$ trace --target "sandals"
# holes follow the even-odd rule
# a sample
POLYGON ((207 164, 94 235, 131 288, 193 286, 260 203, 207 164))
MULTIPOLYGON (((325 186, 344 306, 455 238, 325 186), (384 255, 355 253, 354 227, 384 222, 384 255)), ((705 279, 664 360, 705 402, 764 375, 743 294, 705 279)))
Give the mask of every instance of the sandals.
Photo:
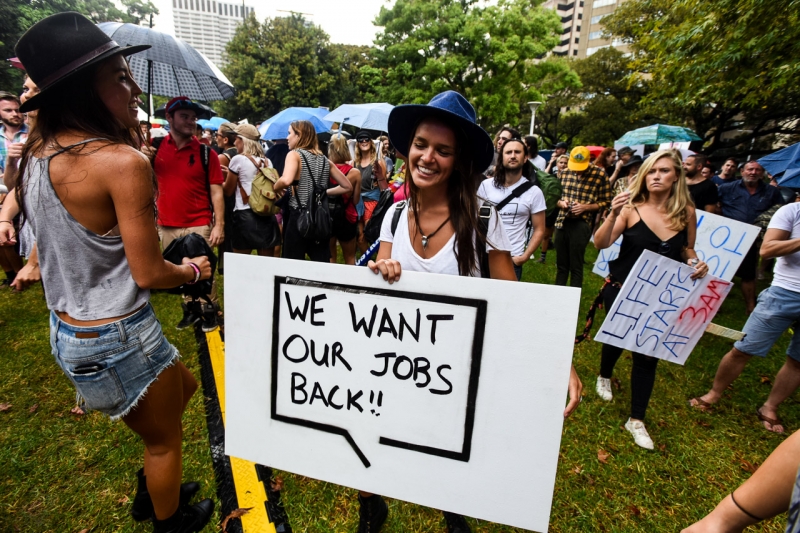
POLYGON ((758 419, 767 431, 778 434, 784 434, 786 429, 782 422, 779 418, 771 418, 766 416, 761 413, 761 408, 756 408, 756 414, 758 419), (774 430, 775 426, 780 426, 782 430, 778 431, 774 430), (764 425, 765 421, 770 427, 764 425))
POLYGON ((713 411, 714 404, 707 402, 700 397, 696 397, 689 400, 688 401, 689 406, 699 411, 704 412, 709 412, 713 411))

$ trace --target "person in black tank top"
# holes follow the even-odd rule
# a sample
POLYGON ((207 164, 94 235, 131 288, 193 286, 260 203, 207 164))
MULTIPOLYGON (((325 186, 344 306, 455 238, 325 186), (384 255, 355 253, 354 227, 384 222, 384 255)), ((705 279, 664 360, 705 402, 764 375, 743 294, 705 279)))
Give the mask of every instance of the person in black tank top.
MULTIPOLYGON (((698 259, 694 249, 696 229, 696 214, 688 190, 681 160, 669 149, 652 154, 644 163, 639 172, 630 182, 629 189, 614 197, 607 217, 595 232, 594 243, 597 249, 609 248, 621 235, 622 239, 619 256, 609 264, 610 275, 602 292, 606 309, 610 309, 630 271, 645 249, 677 261, 685 261, 695 268, 692 278, 704 277, 708 272, 708 266, 698 259)), ((637 445, 649 449, 654 447, 643 421, 653 388, 658 359, 634 352, 631 376, 631 412, 625 427, 632 434, 637 445)), ((596 390, 601 398, 608 401, 612 399, 610 380, 615 365, 623 350, 617 347, 603 344, 600 369, 596 390)))

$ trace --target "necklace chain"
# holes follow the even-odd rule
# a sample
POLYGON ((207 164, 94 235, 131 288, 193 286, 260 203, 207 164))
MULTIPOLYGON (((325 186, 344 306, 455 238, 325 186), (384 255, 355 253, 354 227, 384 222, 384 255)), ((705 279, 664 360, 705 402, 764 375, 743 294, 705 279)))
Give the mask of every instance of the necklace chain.
POLYGON ((421 228, 417 228, 421 236, 421 239, 423 250, 427 250, 428 240, 432 237, 446 225, 450 219, 449 215, 434 231, 427 235, 423 235, 421 228))

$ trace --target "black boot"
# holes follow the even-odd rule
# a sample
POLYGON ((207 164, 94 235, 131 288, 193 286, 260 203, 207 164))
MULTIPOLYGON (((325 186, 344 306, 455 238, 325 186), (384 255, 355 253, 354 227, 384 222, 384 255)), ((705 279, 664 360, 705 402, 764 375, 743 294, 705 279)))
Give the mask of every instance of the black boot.
POLYGON ((375 495, 365 498, 359 495, 358 499, 360 507, 359 510, 359 522, 358 533, 378 533, 386 519, 388 514, 388 507, 384 500, 379 495, 375 495))
POLYGON ((182 303, 183 317, 175 327, 179 330, 184 329, 193 325, 201 319, 202 312, 201 311, 198 303, 192 302, 188 304, 182 303))
POLYGON ((153 529, 154 533, 198 533, 207 525, 211 518, 214 506, 212 499, 206 499, 192 506, 184 505, 179 506, 178 510, 170 517, 164 520, 153 520, 153 529))
MULTIPOLYGON (((153 506, 146 484, 146 477, 143 473, 143 468, 136 472, 137 478, 137 491, 133 501, 130 513, 133 519, 138 522, 149 520, 153 518, 154 513, 153 506)), ((179 506, 187 505, 191 499, 201 486, 196 482, 189 482, 181 485, 180 489, 179 506)))
POLYGON ((462 515, 454 513, 443 511, 443 514, 447 525, 448 533, 471 533, 471 529, 466 520, 462 515))

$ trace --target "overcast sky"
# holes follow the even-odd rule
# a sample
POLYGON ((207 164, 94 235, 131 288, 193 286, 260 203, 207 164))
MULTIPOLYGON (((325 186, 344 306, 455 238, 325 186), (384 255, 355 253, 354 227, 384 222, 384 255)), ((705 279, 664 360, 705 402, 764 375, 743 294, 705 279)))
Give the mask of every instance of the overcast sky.
MULTIPOLYGON (((280 2, 273 0, 245 0, 245 4, 255 8, 258 19, 262 22, 266 17, 289 16, 287 12, 278 10, 283 9, 302 13, 305 18, 322 27, 329 36, 332 43, 371 45, 378 30, 372 23, 382 6, 390 7, 395 0, 293 0, 286 2, 280 2)), ((173 33, 172 10, 172 0, 153 0, 161 14, 155 19, 154 28, 167 33, 173 33)))

